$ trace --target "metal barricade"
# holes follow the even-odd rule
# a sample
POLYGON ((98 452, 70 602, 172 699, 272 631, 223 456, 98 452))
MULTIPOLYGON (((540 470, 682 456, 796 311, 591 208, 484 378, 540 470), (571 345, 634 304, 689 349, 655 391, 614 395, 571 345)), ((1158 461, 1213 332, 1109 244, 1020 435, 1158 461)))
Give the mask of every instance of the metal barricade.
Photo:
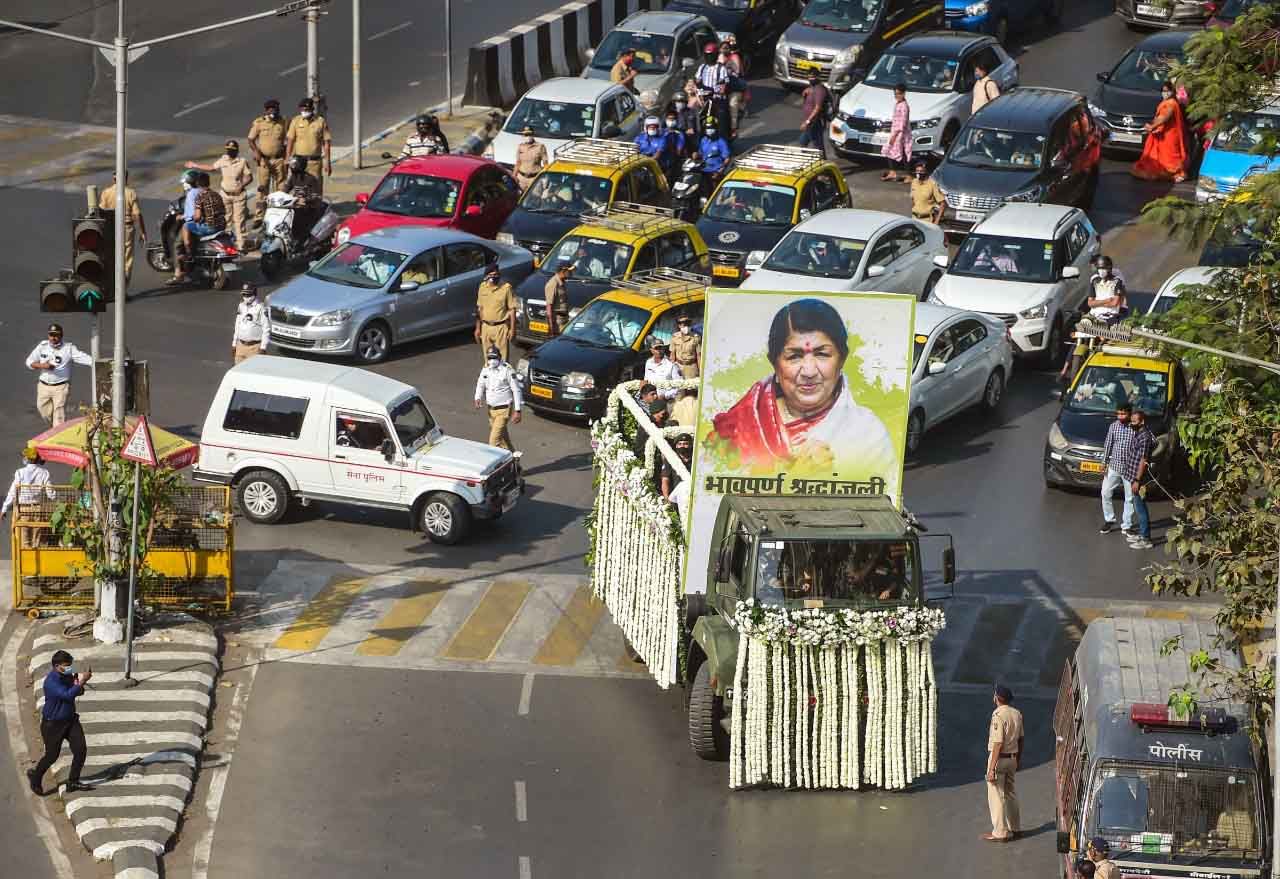
MULTIPOLYGON (((234 545, 230 489, 222 486, 181 486, 156 516, 149 551, 139 571, 138 593, 141 603, 196 610, 229 610, 234 594, 233 561, 234 545)), ((25 610, 64 610, 92 608, 95 602, 92 569, 81 545, 58 540, 53 527, 54 516, 68 504, 90 504, 88 493, 72 486, 19 486, 11 528, 11 548, 14 608, 25 610)))

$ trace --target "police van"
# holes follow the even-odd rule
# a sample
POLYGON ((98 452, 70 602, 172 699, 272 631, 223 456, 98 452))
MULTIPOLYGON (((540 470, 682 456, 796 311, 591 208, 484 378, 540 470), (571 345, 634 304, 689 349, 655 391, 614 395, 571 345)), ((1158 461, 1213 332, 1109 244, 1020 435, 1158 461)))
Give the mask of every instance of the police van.
POLYGON ((279 521, 296 501, 304 505, 313 500, 404 511, 433 543, 455 544, 469 535, 474 519, 497 519, 513 508, 524 488, 517 458, 509 451, 445 434, 416 388, 369 371, 339 364, 257 355, 227 370, 206 417, 200 439, 200 457, 193 476, 198 481, 232 486, 238 511, 253 523, 270 524, 279 521))
POLYGON ((1214 627, 1208 622, 1104 617, 1090 624, 1074 656, 1066 663, 1055 711, 1057 848, 1062 857, 1061 876, 1071 879, 1090 839, 1101 836, 1110 843, 1110 856, 1121 875, 1184 879, 1238 879, 1263 875, 1268 842, 1261 755, 1250 738, 1250 722, 1244 705, 1225 704, 1202 692, 1203 703, 1192 715, 1179 717, 1167 704, 1171 690, 1189 685, 1188 656, 1203 649, 1228 669, 1240 669, 1239 657, 1216 648, 1214 627), (1180 638, 1181 649, 1165 652, 1163 645, 1180 638))

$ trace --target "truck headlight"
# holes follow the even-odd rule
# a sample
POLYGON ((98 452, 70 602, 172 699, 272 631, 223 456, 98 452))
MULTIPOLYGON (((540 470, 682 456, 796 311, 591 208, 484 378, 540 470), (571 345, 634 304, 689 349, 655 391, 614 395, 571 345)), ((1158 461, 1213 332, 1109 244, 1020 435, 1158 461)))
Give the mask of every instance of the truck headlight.
POLYGON ((1056 421, 1051 425, 1048 437, 1048 442, 1051 448, 1058 451, 1065 451, 1070 445, 1060 429, 1056 421))
POLYGON ((1026 320, 1041 319, 1046 318, 1048 311, 1048 299, 1036 305, 1031 307, 1018 313, 1019 317, 1026 320))
POLYGON ((504 231, 501 231, 496 234, 495 239, 498 243, 514 246, 515 244, 515 240, 512 233, 504 231))
POLYGON ((311 323, 315 326, 338 326, 347 323, 351 318, 353 312, 349 309, 338 309, 320 315, 312 319, 311 323))
POLYGON ((862 44, 857 44, 846 48, 837 53, 833 60, 833 66, 838 67, 843 67, 850 66, 857 61, 862 49, 862 44))
POLYGON ((337 231, 337 242, 339 245, 347 243, 351 236, 351 231, 349 227, 343 226, 337 231))
POLYGON ((524 299, 517 298, 515 309, 517 317, 523 317, 526 311, 524 299))
POLYGON ((516 366, 515 371, 518 379, 523 382, 529 374, 529 361, 525 358, 520 358, 516 366))
POLYGON ((594 377, 589 374, 581 372, 571 372, 563 377, 562 382, 566 388, 572 388, 582 390, 589 390, 594 389, 595 385, 594 377))
POLYGON ((980 2, 969 4, 965 7, 965 11, 966 15, 971 17, 980 16, 985 16, 989 11, 989 3, 984 0, 980 2))

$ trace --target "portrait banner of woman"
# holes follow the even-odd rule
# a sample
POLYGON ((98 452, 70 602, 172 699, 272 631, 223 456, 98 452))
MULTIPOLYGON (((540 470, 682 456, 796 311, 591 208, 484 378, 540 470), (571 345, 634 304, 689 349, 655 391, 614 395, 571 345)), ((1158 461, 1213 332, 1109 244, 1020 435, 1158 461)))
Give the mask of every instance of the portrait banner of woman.
MULTIPOLYGON (((888 294, 806 294, 714 289, 708 292, 703 340, 703 383, 699 398, 699 433, 693 472, 689 559, 703 559, 721 497, 726 494, 810 494, 828 496, 888 495, 900 506, 915 302, 913 297, 888 294)), ((691 563, 685 575, 688 591, 701 591, 702 577, 691 563)))

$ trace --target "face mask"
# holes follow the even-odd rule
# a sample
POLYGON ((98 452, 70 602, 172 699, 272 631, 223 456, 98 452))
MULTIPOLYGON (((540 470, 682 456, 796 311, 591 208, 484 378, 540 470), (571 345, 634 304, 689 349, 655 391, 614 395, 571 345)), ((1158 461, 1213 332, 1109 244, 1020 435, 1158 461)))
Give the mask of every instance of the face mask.
POLYGON ((675 128, 677 125, 677 120, 673 118, 666 119, 666 128, 675 128))
POLYGON ((1167 100, 1172 97, 1172 93, 1166 90, 1161 92, 1162 98, 1167 100))
POLYGON ((531 145, 535 143, 535 137, 531 135, 530 136, 526 136, 524 142, 531 145))
POLYGON ((226 152, 227 157, 233 159, 238 156, 238 150, 228 149, 226 152))
POLYGON ((307 119, 311 118, 313 114, 312 111, 306 110, 301 110, 300 114, 302 118, 307 119))
POLYGON ((1101 279, 1108 279, 1111 275, 1111 270, 1106 268, 1101 268, 1097 271, 1101 279))
POLYGON ((659 129, 656 127, 646 128, 646 133, 650 136, 657 136, 659 129))
POLYGON ((706 133, 707 137, 713 139, 717 136, 717 129, 713 128, 707 128, 706 133))
POLYGON ((271 109, 267 111, 267 115, 270 119, 275 120, 279 118, 279 111, 275 109, 271 109))
POLYGON ((60 674, 69 675, 75 674, 74 667, 72 666, 68 666, 60 670, 60 674))
POLYGON ((495 368, 500 364, 500 360, 496 358, 488 358, 487 361, 489 368, 495 368))
POLYGON ((682 334, 688 334, 690 331, 690 327, 687 325, 683 325, 679 327, 679 332, 682 334))
POLYGON ((182 184, 184 191, 188 191, 192 188, 191 184, 188 183, 184 181, 182 184))
POLYGON ((926 178, 926 172, 922 170, 918 170, 915 174, 916 178, 922 180, 926 178))

